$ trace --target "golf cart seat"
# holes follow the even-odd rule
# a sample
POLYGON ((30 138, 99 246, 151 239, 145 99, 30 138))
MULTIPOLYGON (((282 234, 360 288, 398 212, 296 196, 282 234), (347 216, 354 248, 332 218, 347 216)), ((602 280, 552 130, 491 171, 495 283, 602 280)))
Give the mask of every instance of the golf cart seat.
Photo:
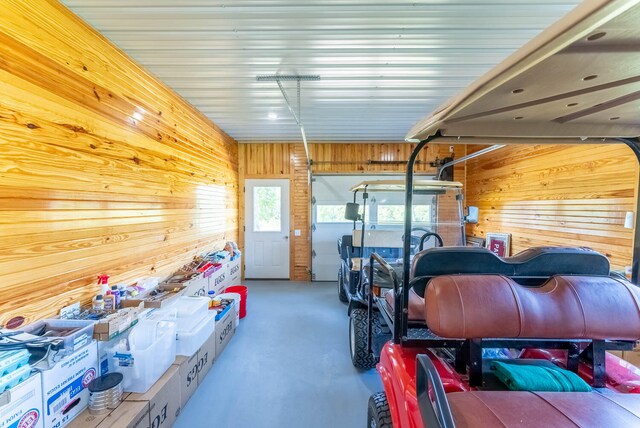
POLYGON ((612 394, 593 392, 539 392, 513 391, 473 391, 451 393, 446 396, 456 428, 521 427, 569 427, 584 426, 602 427, 606 426, 625 427, 640 426, 640 394, 612 394))
MULTIPOLYGON (((610 267, 608 259, 600 253, 584 248, 558 247, 536 247, 525 250, 509 258, 501 258, 485 248, 471 247, 441 247, 428 249, 416 255, 411 268, 412 286, 409 292, 408 319, 413 322, 422 322, 425 318, 424 290, 429 280, 440 275, 475 274, 502 275, 515 278, 520 284, 537 286, 555 274, 574 275, 588 275, 605 276, 609 274, 610 267)), ((394 304, 393 290, 389 290, 384 294, 388 313, 393 314, 394 304)))
POLYGON ((558 275, 550 278, 540 287, 530 287, 522 286, 512 279, 501 275, 446 275, 435 278, 429 282, 425 296, 425 320, 431 331, 440 337, 451 338, 507 338, 611 340, 634 341, 640 339, 640 289, 627 281, 607 276, 581 276, 558 275))
POLYGON ((419 296, 424 296, 424 290, 430 279, 440 275, 459 274, 492 274, 503 275, 517 279, 520 284, 537 286, 553 275, 588 275, 605 276, 610 274, 610 265, 608 259, 600 253, 587 248, 561 247, 536 247, 525 250, 511 257, 501 258, 486 248, 470 247, 442 247, 428 249, 419 253, 414 257, 410 273, 412 280, 412 287, 419 296))
MULTIPOLYGON (((426 292, 426 321, 433 332, 441 337, 484 341, 498 338, 506 343, 526 339, 580 340, 592 342, 593 377, 591 386, 597 387, 595 366, 604 367, 605 347, 595 347, 595 342, 614 340, 634 341, 640 339, 640 290, 627 281, 606 276, 553 276, 540 287, 526 287, 502 275, 447 275, 431 279, 426 292)), ((435 407, 449 411, 456 428, 513 427, 640 426, 640 394, 625 394, 599 390, 588 392, 545 392, 533 386, 531 390, 491 390, 486 387, 479 391, 452 392, 443 395, 442 384, 436 386, 437 405, 433 407, 420 405, 427 419, 435 407)), ((424 378, 421 372, 418 376, 418 395, 426 396, 424 378)), ((472 366, 483 367, 483 357, 481 351, 472 366)), ((433 371, 433 366, 424 363, 424 356, 418 356, 422 368, 433 371)), ((522 365, 536 365, 533 361, 515 359, 522 365)), ((523 386, 532 381, 523 381, 523 386)))
POLYGON ((338 250, 340 257, 343 261, 349 265, 351 259, 360 257, 360 247, 354 247, 353 244, 352 235, 344 235, 338 239, 338 250))

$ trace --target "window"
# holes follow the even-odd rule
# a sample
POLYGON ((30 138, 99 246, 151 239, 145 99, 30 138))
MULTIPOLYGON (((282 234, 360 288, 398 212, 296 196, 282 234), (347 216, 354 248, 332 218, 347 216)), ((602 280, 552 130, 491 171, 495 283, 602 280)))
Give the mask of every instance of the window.
MULTIPOLYGON (((344 204, 340 205, 316 205, 316 223, 351 223, 351 221, 345 219, 345 205, 344 204)), ((369 221, 369 205, 366 208, 367 217, 367 221, 369 221)), ((362 204, 360 207, 360 214, 362 214, 362 204)))
POLYGON ((253 230, 256 232, 281 232, 281 187, 259 187, 257 186, 253 188, 253 202, 254 208, 253 217, 253 230))
MULTIPOLYGON (((379 224, 404 224, 404 205, 379 205, 377 211, 379 224)), ((413 205, 413 221, 417 223, 426 223, 431 222, 431 205, 413 205)))
POLYGON ((350 221, 345 219, 345 205, 317 205, 316 218, 317 223, 349 223, 350 221))

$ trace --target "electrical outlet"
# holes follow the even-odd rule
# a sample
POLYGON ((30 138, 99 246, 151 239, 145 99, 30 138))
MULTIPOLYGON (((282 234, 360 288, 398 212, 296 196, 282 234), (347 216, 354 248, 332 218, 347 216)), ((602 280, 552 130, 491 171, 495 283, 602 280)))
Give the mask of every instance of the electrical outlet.
POLYGON ((627 275, 631 275, 632 273, 632 266, 625 266, 625 274, 627 275))
POLYGON ((294 236, 301 236, 301 230, 297 229, 295 230, 294 231, 294 236))

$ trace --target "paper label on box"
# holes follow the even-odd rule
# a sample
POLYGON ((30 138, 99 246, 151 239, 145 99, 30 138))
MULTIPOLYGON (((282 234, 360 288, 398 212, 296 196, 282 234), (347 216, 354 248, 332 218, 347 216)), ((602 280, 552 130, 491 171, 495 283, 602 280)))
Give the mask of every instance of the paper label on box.
POLYGON ((41 416, 38 409, 33 408, 24 413, 17 421, 6 428, 33 428, 37 426, 41 416))
POLYGON ((60 413, 64 414, 68 411, 67 406, 76 406, 78 399, 75 398, 81 391, 85 389, 88 385, 96 376, 96 371, 94 368, 90 368, 75 379, 64 388, 52 395, 47 401, 46 411, 48 416, 49 415, 60 413))
POLYGON ((88 404, 89 392, 87 388, 88 384, 96 377, 98 364, 96 343, 93 342, 83 348, 64 358, 53 367, 42 372, 44 400, 44 420, 46 428, 60 428, 64 426, 85 408, 88 404))
POLYGON ((42 386, 40 374, 36 374, 2 394, 7 399, 0 402, 0 428, 41 428, 43 425, 42 402, 42 386))

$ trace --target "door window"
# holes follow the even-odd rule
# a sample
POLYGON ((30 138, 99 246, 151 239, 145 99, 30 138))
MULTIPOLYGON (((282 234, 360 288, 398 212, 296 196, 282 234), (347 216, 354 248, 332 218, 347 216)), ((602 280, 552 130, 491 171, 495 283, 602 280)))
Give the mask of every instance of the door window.
POLYGON ((253 230, 256 232, 281 232, 281 187, 254 186, 253 191, 253 230))

